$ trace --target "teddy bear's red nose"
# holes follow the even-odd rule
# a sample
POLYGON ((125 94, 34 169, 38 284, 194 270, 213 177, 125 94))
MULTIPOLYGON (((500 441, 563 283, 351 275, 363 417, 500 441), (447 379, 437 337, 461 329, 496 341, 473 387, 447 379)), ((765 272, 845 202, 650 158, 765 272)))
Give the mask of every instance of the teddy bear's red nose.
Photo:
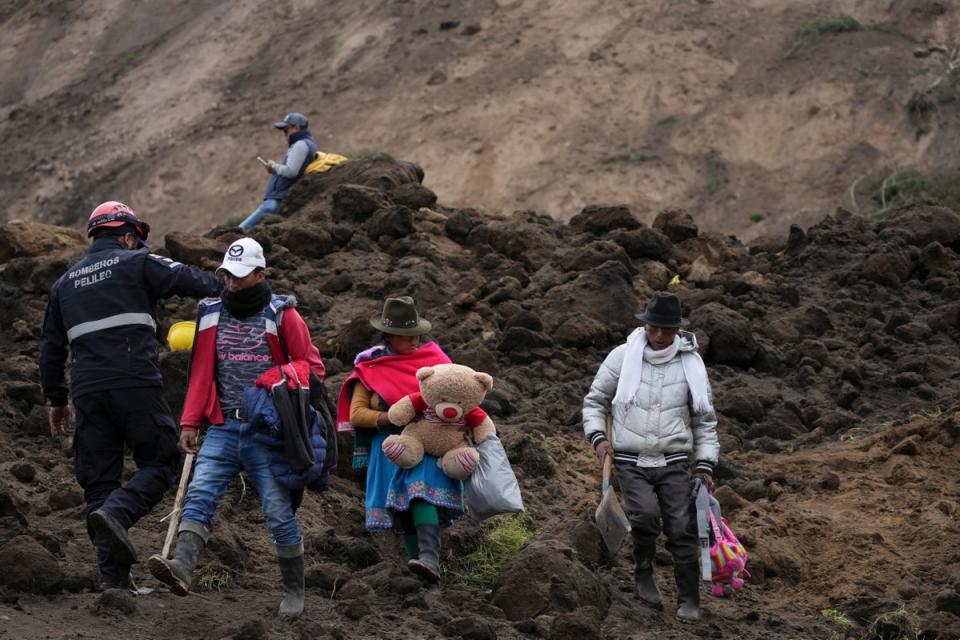
POLYGON ((453 419, 457 417, 458 413, 456 409, 452 407, 447 407, 443 409, 443 416, 448 419, 453 419))

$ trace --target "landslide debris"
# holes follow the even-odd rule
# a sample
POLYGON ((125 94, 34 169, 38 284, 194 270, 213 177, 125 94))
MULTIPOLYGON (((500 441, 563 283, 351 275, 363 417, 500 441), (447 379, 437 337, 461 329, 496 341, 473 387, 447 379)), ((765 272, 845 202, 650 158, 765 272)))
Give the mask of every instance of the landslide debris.
MULTIPOLYGON (((792 228, 788 237, 745 245, 733 237, 699 231, 694 217, 684 210, 666 209, 647 227, 624 206, 588 206, 566 225, 529 210, 510 214, 446 207, 425 187, 421 168, 379 153, 300 180, 276 216, 267 216, 251 234, 265 246, 273 290, 294 293, 327 365, 332 398, 349 372, 353 355, 376 337, 367 322, 388 295, 411 294, 435 327, 433 336, 457 361, 493 374, 496 384, 484 405, 501 431, 538 533, 486 592, 450 583, 440 596, 424 592, 406 571, 396 539, 362 535, 362 489, 349 466, 350 435, 342 435, 339 475, 325 495, 309 496, 300 513, 308 551, 308 607, 330 633, 356 637, 624 637, 639 628, 687 634, 668 617, 642 609, 631 596, 628 550, 610 567, 588 522, 598 494, 594 458, 580 435, 580 402, 603 356, 626 337, 652 291, 669 288, 680 296, 710 371, 724 451, 717 471, 718 495, 751 554, 752 583, 735 600, 706 600, 706 626, 743 638, 766 638, 772 626, 794 636, 821 637, 833 628, 821 610, 836 608, 866 630, 881 615, 905 607, 920 630, 956 638, 960 557, 937 539, 956 539, 959 490, 955 399, 960 391, 960 219, 950 209, 911 206, 876 224, 841 210, 808 229, 792 228), (904 536, 895 516, 904 510, 914 514, 915 526, 904 536)), ((0 553, 24 554, 41 569, 8 576, 3 592, 15 601, 30 592, 81 592, 90 586, 91 553, 79 515, 82 507, 70 485, 70 454, 48 438, 36 360, 47 289, 86 246, 82 236, 50 229, 23 221, 0 227, 0 340, 8 361, 0 374, 0 553)), ((236 484, 224 499, 202 568, 229 573, 230 585, 204 630, 244 629, 244 599, 269 608, 280 588, 267 535, 251 492, 236 484)), ((211 268, 237 231, 219 226, 204 236, 171 233, 156 251, 211 268)), ((444 536, 445 561, 475 551, 483 538, 481 527, 461 521, 444 536)), ((161 357, 170 403, 179 412, 189 355, 165 352, 161 357)), ((173 299, 159 305, 160 335, 175 321, 193 319, 196 302, 173 299)), ((54 620, 70 620, 64 599, 86 597, 81 593, 32 604, 54 620)), ((159 549, 163 532, 146 519, 133 532, 139 546, 159 549)), ((158 628, 171 638, 185 630, 165 617, 158 628)), ((668 600, 673 597, 668 565, 658 575, 668 600)), ((269 621, 259 636, 282 627, 269 621)))

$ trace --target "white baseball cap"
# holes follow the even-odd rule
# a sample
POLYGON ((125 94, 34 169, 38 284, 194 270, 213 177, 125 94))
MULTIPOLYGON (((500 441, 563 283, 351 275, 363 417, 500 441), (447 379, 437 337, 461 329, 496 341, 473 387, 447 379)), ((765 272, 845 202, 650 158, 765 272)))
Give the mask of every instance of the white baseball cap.
POLYGON ((224 255, 223 262, 217 270, 218 275, 223 269, 238 278, 244 278, 258 267, 266 269, 266 263, 261 245, 254 239, 246 237, 235 241, 228 248, 224 255))

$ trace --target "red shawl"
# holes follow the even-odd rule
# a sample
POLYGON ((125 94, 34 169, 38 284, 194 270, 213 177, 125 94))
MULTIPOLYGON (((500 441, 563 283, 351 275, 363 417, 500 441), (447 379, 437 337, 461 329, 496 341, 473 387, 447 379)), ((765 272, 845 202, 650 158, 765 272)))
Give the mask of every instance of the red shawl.
POLYGON ((388 405, 392 405, 407 395, 419 392, 419 382, 415 375, 420 368, 451 363, 450 359, 434 341, 421 346, 412 353, 403 355, 386 355, 357 364, 351 374, 341 387, 337 405, 337 431, 352 431, 353 427, 350 421, 350 393, 353 381, 358 380, 366 388, 378 394, 388 405))

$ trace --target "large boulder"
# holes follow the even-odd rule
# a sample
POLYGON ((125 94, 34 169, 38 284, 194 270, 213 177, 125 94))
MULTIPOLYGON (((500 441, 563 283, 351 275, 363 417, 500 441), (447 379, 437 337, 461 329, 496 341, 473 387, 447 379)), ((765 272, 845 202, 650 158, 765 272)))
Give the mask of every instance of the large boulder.
POLYGON ((540 316, 549 332, 561 325, 570 316, 578 313, 596 320, 614 329, 623 329, 636 325, 635 315, 638 308, 638 300, 633 288, 631 275, 625 266, 618 262, 608 261, 600 266, 580 274, 573 280, 550 289, 540 304, 540 316))
POLYGON ((642 226, 639 220, 634 217, 629 207, 625 205, 612 206, 592 205, 586 207, 569 221, 570 226, 579 231, 583 231, 597 235, 605 235, 616 229, 636 229, 642 226))
POLYGON ((613 241, 623 247, 629 257, 634 258, 646 258, 663 262, 668 261, 672 254, 673 248, 671 240, 664 234, 656 229, 645 227, 637 229, 617 231, 610 236, 613 241))
POLYGON ((901 235, 911 244, 922 247, 932 242, 937 242, 955 249, 960 245, 960 216, 948 208, 924 204, 913 204, 897 210, 890 214, 879 226, 881 237, 891 235, 901 235))
POLYGON ((222 241, 184 232, 170 232, 165 237, 165 246, 172 259, 186 264, 210 268, 214 268, 221 263, 227 246, 222 241))
POLYGON ((749 366, 757 353, 758 347, 752 333, 750 321, 735 311, 717 303, 709 303, 701 307, 694 309, 690 317, 691 323, 709 335, 709 345, 706 355, 707 362, 714 364, 725 364, 743 367, 749 366))
POLYGON ((502 609, 509 620, 517 621, 536 617, 541 614, 552 612, 561 613, 574 611, 582 606, 592 606, 605 615, 611 601, 606 588, 599 578, 577 559, 572 549, 560 545, 554 540, 539 539, 531 543, 512 558, 493 585, 492 603, 502 609))
POLYGON ((0 564, 4 569, 0 574, 0 583, 16 591, 32 593, 52 593, 58 591, 64 579, 64 572, 52 554, 34 539, 28 536, 20 535, 7 542, 0 550, 0 564))
POLYGON ((699 230, 693 219, 686 210, 678 208, 673 209, 667 209, 660 212, 653 221, 652 227, 662 233, 674 243, 681 242, 688 239, 697 237, 699 230))
POLYGON ((16 220, 0 225, 0 264, 16 257, 37 257, 63 253, 78 253, 84 249, 88 242, 80 231, 63 227, 33 222, 16 220))
MULTIPOLYGON (((357 160, 352 160, 336 166, 325 172, 305 175, 293 185, 283 200, 279 215, 297 217, 302 214, 310 219, 320 219, 329 215, 331 208, 340 209, 336 218, 362 220, 381 206, 371 207, 357 203, 356 207, 342 200, 332 205, 331 198, 343 185, 366 187, 383 192, 384 204, 393 203, 387 193, 398 190, 402 185, 422 183, 424 172, 420 166, 410 162, 399 161, 384 153, 376 153, 357 160)), ((380 196, 368 191, 367 195, 380 203, 380 196)), ((340 197, 347 195, 341 191, 340 197)))
POLYGON ((342 184, 332 192, 332 218, 334 222, 355 221, 362 221, 367 219, 377 210, 391 206, 390 200, 380 189, 354 184, 342 184))

